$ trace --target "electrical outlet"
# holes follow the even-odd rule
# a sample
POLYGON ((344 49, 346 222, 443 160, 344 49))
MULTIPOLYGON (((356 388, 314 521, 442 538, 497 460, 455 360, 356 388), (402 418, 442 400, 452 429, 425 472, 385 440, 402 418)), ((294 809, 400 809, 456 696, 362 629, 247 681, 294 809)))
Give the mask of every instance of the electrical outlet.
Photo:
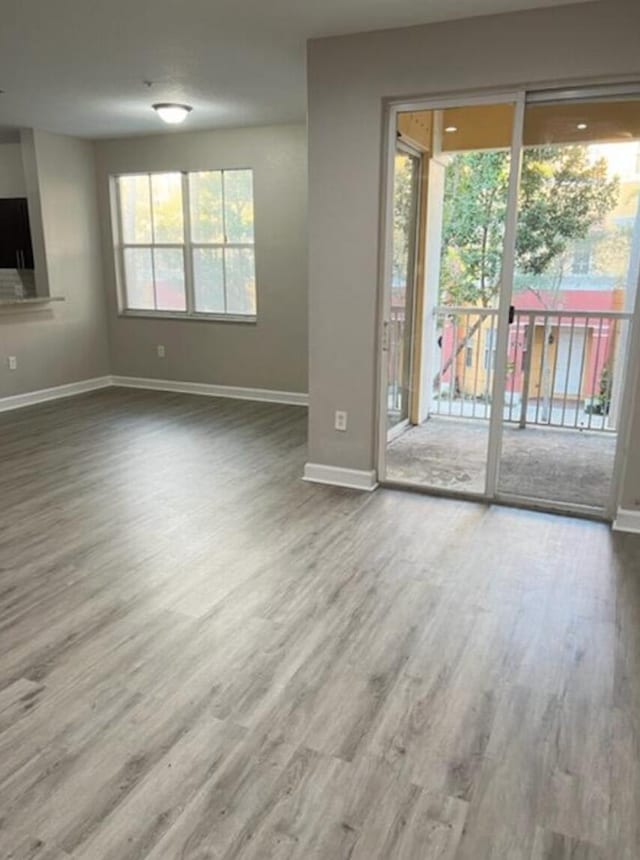
POLYGON ((347 411, 335 411, 335 420, 334 424, 335 430, 340 431, 347 431, 347 411))
POLYGON ((161 344, 157 344, 157 354, 158 358, 165 358, 166 353, 165 350, 165 346, 161 344))
POLYGON ((17 357, 15 356, 9 356, 8 359, 8 366, 9 370, 13 371, 17 370, 17 357))

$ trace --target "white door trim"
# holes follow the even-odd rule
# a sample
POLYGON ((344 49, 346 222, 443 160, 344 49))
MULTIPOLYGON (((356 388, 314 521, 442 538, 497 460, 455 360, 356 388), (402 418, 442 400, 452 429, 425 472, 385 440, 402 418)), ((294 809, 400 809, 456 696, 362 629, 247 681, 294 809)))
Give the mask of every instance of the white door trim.
MULTIPOLYGON (((553 101, 575 101, 582 98, 640 96, 640 83, 628 78, 618 82, 590 80, 572 83, 552 82, 545 88, 544 83, 533 86, 525 84, 518 89, 442 94, 421 98, 384 100, 384 143, 382 152, 380 218, 376 369, 377 388, 375 452, 377 473, 380 481, 386 480, 386 366, 382 349, 385 325, 389 317, 392 225, 392 211, 388 205, 393 193, 393 155, 396 142, 397 117, 399 112, 417 110, 436 110, 450 107, 515 102, 524 122, 525 104, 553 101)), ((621 403, 619 426, 609 500, 605 510, 606 519, 612 520, 620 510, 624 464, 629 449, 631 428, 634 411, 634 396, 640 383, 640 271, 639 282, 628 341, 624 380, 621 389, 621 403)), ((478 499, 504 498, 497 490, 502 430, 502 409, 496 408, 495 389, 493 414, 497 429, 490 434, 490 455, 493 465, 488 462, 486 493, 477 495, 478 499), (494 481, 488 481, 491 472, 494 481)), ((497 361, 506 371, 508 327, 499 321, 499 333, 497 361)), ((514 140, 520 135, 520 155, 522 130, 514 121, 514 140)), ((501 300, 501 316, 508 311, 509 304, 501 300)), ((500 371, 497 365, 494 377, 494 390, 500 371)), ((511 226, 514 230, 517 223, 517 195, 515 221, 511 226)), ((499 399, 504 403, 504 385, 499 399)), ((566 505, 567 513, 574 506, 566 505)), ((502 278, 502 290, 507 280, 502 278)), ((512 150, 512 176, 514 167, 512 150)))
POLYGON ((613 522, 613 530, 619 532, 640 534, 640 510, 632 510, 619 508, 615 519, 613 522))
POLYGON ((491 409, 487 458, 485 492, 488 497, 494 498, 498 487, 504 419, 505 392, 509 337, 509 312, 512 299, 515 267, 518 206, 522 161, 526 94, 524 90, 519 93, 516 101, 512 135, 509 185, 498 304, 496 358, 493 376, 491 409))
POLYGON ((640 384, 640 268, 639 268, 633 316, 630 325, 623 364, 624 379, 620 388, 621 396, 621 404, 619 416, 619 423, 610 492, 607 508, 607 517, 612 520, 619 515, 622 503, 624 466, 631 444, 631 428, 636 402, 636 393, 640 384))

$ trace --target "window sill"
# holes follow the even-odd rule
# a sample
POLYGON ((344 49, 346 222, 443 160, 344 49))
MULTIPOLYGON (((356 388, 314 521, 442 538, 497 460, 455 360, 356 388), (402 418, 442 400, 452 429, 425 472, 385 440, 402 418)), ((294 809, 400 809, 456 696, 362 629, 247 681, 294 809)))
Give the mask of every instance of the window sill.
POLYGON ((33 296, 21 298, 4 298, 0 299, 0 310, 7 309, 35 307, 35 308, 52 303, 65 301, 64 296, 33 296))
POLYGON ((191 322, 219 322, 228 323, 257 324, 257 315, 251 315, 217 314, 209 313, 187 313, 164 311, 151 311, 121 310, 118 314, 118 318, 163 320, 177 320, 191 322))

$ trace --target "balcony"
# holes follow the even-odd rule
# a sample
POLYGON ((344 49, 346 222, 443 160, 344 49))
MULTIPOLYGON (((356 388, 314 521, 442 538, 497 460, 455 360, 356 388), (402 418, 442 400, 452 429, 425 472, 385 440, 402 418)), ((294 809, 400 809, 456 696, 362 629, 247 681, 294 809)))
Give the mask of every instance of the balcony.
MULTIPOLYGON (((509 333, 499 484, 500 494, 542 501, 556 501, 580 507, 603 509, 607 504, 613 468, 623 386, 622 371, 631 314, 614 311, 516 310, 512 315, 509 333)), ((436 309, 436 344, 433 350, 430 401, 427 420, 391 438, 387 453, 387 477, 440 489, 479 493, 484 491, 497 347, 497 311, 493 309, 440 307, 436 309)), ((389 356, 389 415, 401 408, 402 387, 393 382, 403 378, 405 356, 394 345, 394 337, 402 337, 403 313, 399 309, 392 323, 389 356)))

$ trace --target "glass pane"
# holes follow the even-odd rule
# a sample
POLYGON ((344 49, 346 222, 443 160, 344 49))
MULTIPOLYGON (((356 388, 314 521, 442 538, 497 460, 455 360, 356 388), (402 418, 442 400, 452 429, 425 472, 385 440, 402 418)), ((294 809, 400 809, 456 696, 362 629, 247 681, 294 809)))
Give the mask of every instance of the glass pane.
MULTIPOLYGON (((425 274, 415 282, 425 293, 417 296, 416 307, 426 309, 411 333, 414 361, 408 369, 410 376, 404 384, 414 397, 408 426, 401 424, 389 436, 386 461, 386 478, 452 491, 479 495, 485 491, 492 395, 496 360, 496 334, 509 186, 514 105, 498 104, 401 113, 398 118, 398 140, 422 152, 423 168, 428 177, 424 206, 420 206, 417 231, 418 271, 425 274)), ((393 242, 399 241, 398 218, 404 205, 401 188, 396 187, 393 213, 396 229, 393 242)), ((394 253, 394 282, 400 279, 403 262, 394 253)), ((393 327, 395 311, 392 303, 390 318, 393 327)))
POLYGON ((164 248, 155 248, 154 253, 155 278, 157 310, 171 310, 182 311, 186 310, 186 303, 184 273, 184 257, 182 249, 164 248))
POLYGON ((607 503, 611 483, 629 333, 629 320, 634 306, 640 258, 640 100, 529 105, 525 116, 523 166, 519 207, 513 301, 514 317, 510 332, 503 437, 498 488, 503 494, 603 510, 607 503))
POLYGON ((391 297, 391 310, 388 329, 388 368, 387 425, 389 429, 408 419, 411 378, 410 370, 411 348, 411 325, 415 271, 416 231, 416 218, 418 206, 418 182, 420 163, 419 158, 399 150, 395 155, 394 174, 393 246, 391 297))
POLYGON ((182 181, 180 173, 167 173, 165 174, 153 174, 151 180, 153 212, 154 243, 183 243, 184 239, 183 222, 182 181))
POLYGON ((227 313, 254 315, 256 311, 255 280, 254 251, 250 249, 236 249, 228 248, 224 250, 225 258, 226 289, 227 301, 227 313))
POLYGON ((220 171, 189 173, 190 201, 190 212, 192 240, 197 243, 224 243, 224 229, 222 211, 222 180, 220 171))
POLYGON ((124 244, 137 244, 152 243, 149 176, 145 175, 123 176, 118 178, 123 239, 124 244))
POLYGON ((225 217, 226 241, 230 243, 253 243, 254 235, 253 187, 251 170, 224 171, 223 177, 224 181, 225 217))
POLYGON ((124 259, 126 294, 126 307, 132 309, 155 309, 151 248, 125 248, 124 253, 124 259))
POLYGON ((225 313, 224 290, 223 251, 219 248, 198 248, 193 250, 193 260, 195 303, 196 310, 200 312, 217 313, 225 313))

